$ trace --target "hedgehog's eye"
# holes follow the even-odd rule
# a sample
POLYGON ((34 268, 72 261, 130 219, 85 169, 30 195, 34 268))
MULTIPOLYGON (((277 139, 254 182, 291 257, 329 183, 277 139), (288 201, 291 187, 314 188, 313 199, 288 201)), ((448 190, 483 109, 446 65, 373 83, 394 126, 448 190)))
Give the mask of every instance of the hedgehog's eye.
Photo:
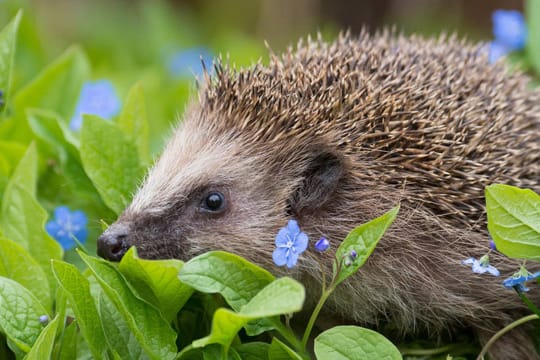
POLYGON ((219 192, 215 191, 212 191, 207 194, 203 200, 201 205, 202 209, 209 212, 213 212, 215 213, 224 210, 225 206, 225 198, 223 194, 219 192))

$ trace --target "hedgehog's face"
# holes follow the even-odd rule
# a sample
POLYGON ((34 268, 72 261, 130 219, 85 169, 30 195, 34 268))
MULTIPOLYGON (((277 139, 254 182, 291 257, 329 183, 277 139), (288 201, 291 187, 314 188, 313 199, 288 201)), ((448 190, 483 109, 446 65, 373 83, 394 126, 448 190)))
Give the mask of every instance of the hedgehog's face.
POLYGON ((296 211, 307 211, 311 204, 319 205, 331 195, 331 191, 341 173, 339 162, 319 154, 307 163, 305 156, 297 160, 285 159, 276 165, 273 157, 278 155, 270 150, 257 153, 246 151, 246 143, 232 136, 222 135, 218 138, 197 129, 192 129, 189 122, 185 122, 177 132, 130 205, 115 224, 110 226, 98 240, 98 252, 100 256, 113 260, 119 260, 130 246, 135 246, 142 258, 178 258, 186 260, 198 254, 211 250, 224 250, 239 254, 262 265, 271 263, 275 234, 296 211), (308 183, 312 190, 305 189, 308 183))

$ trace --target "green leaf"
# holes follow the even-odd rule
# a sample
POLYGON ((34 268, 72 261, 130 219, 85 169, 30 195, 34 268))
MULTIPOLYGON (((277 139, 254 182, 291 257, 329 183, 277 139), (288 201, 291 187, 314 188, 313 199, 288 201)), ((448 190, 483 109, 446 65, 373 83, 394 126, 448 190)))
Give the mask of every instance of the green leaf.
POLYGON ((314 349, 317 359, 324 360, 328 359, 339 360, 397 360, 402 359, 401 355, 397 348, 387 339, 382 335, 372 330, 367 329, 355 326, 337 326, 320 334, 315 340, 315 344, 314 349))
POLYGON ((378 242, 393 222, 396 217, 399 210, 399 206, 392 209, 388 212, 381 216, 357 227, 350 232, 340 245, 336 252, 336 257, 341 263, 341 270, 338 275, 335 284, 337 285, 356 272, 365 262, 375 248, 378 242), (344 264, 353 249, 357 253, 357 257, 348 267, 344 264))
POLYGON ((77 358, 77 338, 78 332, 77 323, 78 322, 74 321, 66 327, 63 332, 62 336, 62 340, 58 356, 58 360, 72 360, 77 358))
POLYGON ((52 352, 55 342, 54 342, 60 318, 57 315, 41 332, 39 336, 25 358, 25 360, 34 360, 51 359, 52 352))
POLYGON ((144 171, 139 161, 135 145, 126 138, 122 131, 113 124, 98 117, 85 115, 81 132, 81 145, 80 154, 85 171, 96 187, 106 205, 117 214, 121 213, 131 200, 131 195, 135 191, 144 171))
POLYGON ((46 310, 32 293, 20 284, 10 279, 0 277, 0 327, 6 335, 9 340, 24 352, 28 352, 38 337, 43 327, 39 320, 40 315, 48 315, 46 310))
POLYGON ((488 221, 488 230, 496 245, 497 250, 509 257, 513 258, 528 259, 540 261, 540 195, 529 189, 520 189, 516 187, 505 185, 492 185, 485 188, 486 206, 488 221))
POLYGON ((245 343, 235 346, 234 348, 243 360, 254 360, 267 359, 269 347, 270 346, 268 343, 260 342, 248 342, 250 343, 245 343))
POLYGON ((61 259, 63 252, 61 246, 53 239, 49 236, 45 230, 45 223, 48 215, 34 197, 23 187, 18 184, 10 182, 4 194, 0 216, 0 228, 6 237, 16 242, 27 250, 32 256, 41 266, 46 273, 49 284, 50 290, 54 292, 54 286, 55 282, 50 265, 50 259, 61 259))
MULTIPOLYGON (((10 192, 12 187, 16 185, 26 190, 30 194, 34 196, 36 194, 38 158, 36 147, 34 143, 31 143, 15 169, 6 187, 6 193, 10 192)), ((6 201, 4 198, 2 208, 8 204, 3 204, 6 201)))
POLYGON ((83 260, 88 266, 99 283, 104 292, 114 305, 125 321, 148 356, 152 359, 174 359, 176 355, 176 334, 159 312, 159 311, 134 295, 123 276, 109 263, 99 259, 93 258, 80 252, 79 254, 83 260))
POLYGON ((240 311, 236 313, 230 310, 222 308, 218 309, 214 314, 211 333, 206 337, 193 342, 193 347, 203 347, 213 343, 218 343, 223 345, 227 349, 240 329, 250 321, 255 319, 271 317, 283 314, 289 314, 301 310, 305 297, 305 291, 303 286, 296 280, 286 277, 275 280, 264 288, 247 303, 240 311))
POLYGON ((165 319, 170 322, 175 318, 178 312, 185 304, 193 292, 193 289, 180 281, 178 275, 184 264, 182 261, 173 259, 165 260, 144 260, 137 257, 135 248, 133 246, 123 257, 119 265, 119 270, 128 280, 137 291, 140 296, 160 309, 165 319))
POLYGON ((145 99, 142 87, 140 83, 137 83, 131 88, 129 92, 118 121, 119 128, 127 135, 128 140, 136 144, 138 151, 139 157, 144 163, 148 163, 150 159, 149 140, 149 126, 146 112, 145 99))
POLYGON ((72 134, 66 129, 60 118, 56 113, 39 109, 31 109, 26 111, 28 122, 35 135, 47 143, 55 147, 60 153, 60 159, 65 162, 68 154, 77 159, 79 159, 79 153, 77 141, 69 136, 72 134))
POLYGON ((120 313, 116 309, 113 303, 107 298, 105 294, 101 293, 99 299, 99 311, 102 319, 107 319, 103 323, 104 330, 107 335, 106 339, 110 349, 111 349, 117 354, 122 354, 121 359, 148 359, 137 339, 120 313))
POLYGON ((51 64, 28 85, 17 93, 14 99, 15 108, 19 111, 29 108, 37 108, 50 110, 55 112, 65 119, 70 119, 73 115, 82 85, 89 75, 89 64, 87 59, 79 47, 72 47, 64 52, 60 57, 51 64))
POLYGON ((2 98, 4 105, 0 107, 0 114, 4 112, 7 106, 6 106, 10 92, 12 72, 16 43, 18 27, 22 16, 22 11, 20 10, 12 20, 0 32, 0 88, 3 92, 3 98, 2 98))
POLYGON ((102 359, 106 350, 105 336, 102 329, 101 324, 96 305, 90 292, 90 287, 89 282, 78 270, 74 265, 61 261, 52 260, 52 264, 53 272, 59 284, 67 293, 71 307, 72 308, 78 323, 82 334, 88 344, 94 358, 97 359, 102 359))
POLYGON ((52 303, 51 294, 48 281, 45 273, 41 266, 36 261, 24 248, 13 241, 0 237, 0 276, 6 277, 16 281, 34 294, 36 298, 41 299, 42 303, 46 309, 51 309, 52 303))
POLYGON ((219 293, 223 296, 225 300, 234 310, 239 311, 246 304, 260 291, 275 279, 269 272, 239 256, 221 251, 212 251, 196 257, 185 263, 179 274, 180 280, 186 284, 199 291, 207 293, 219 293))
POLYGON ((525 3, 525 11, 527 23, 527 37, 526 49, 529 60, 535 69, 536 73, 540 73, 540 2, 536 0, 527 0, 525 3))
POLYGON ((274 337, 268 350, 268 360, 302 360, 302 357, 289 347, 278 339, 274 337))

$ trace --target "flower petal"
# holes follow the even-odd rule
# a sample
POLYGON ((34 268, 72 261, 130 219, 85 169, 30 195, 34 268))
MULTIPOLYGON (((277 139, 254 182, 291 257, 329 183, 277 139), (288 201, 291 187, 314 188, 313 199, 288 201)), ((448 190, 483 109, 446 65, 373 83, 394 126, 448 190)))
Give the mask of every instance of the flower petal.
POLYGON ((82 211, 78 210, 71 213, 71 223, 77 226, 84 227, 87 225, 88 220, 86 214, 82 211))
POLYGON ((480 261, 479 261, 475 259, 475 260, 472 266, 472 271, 476 273, 481 274, 485 273, 487 271, 486 267, 481 265, 480 261))
POLYGON ((488 265, 484 268, 486 268, 486 271, 494 276, 499 276, 500 274, 499 270, 493 266, 492 265, 488 265))
POLYGON ((284 227, 285 228, 281 228, 276 236, 275 241, 275 245, 278 247, 282 247, 287 246, 287 244, 289 240, 288 236, 288 232, 286 228, 284 227))
POLYGON ((272 255, 274 263, 278 266, 282 266, 286 264, 287 262, 287 255, 289 252, 289 248, 279 247, 274 250, 274 251, 272 255))
POLYGON ((55 221, 53 220, 46 223, 46 230, 49 235, 54 238, 55 238, 57 233, 61 228, 59 224, 55 221))
POLYGON ((296 220, 289 220, 286 229, 287 227, 287 230, 291 236, 291 238, 295 235, 301 232, 298 224, 296 220))
POLYGON ((83 227, 76 231, 72 235, 76 237, 79 242, 84 243, 86 242, 88 236, 88 232, 86 227, 83 227))
POLYGON ((305 233, 301 232, 296 236, 295 242, 294 243, 295 253, 299 255, 300 254, 306 250, 308 245, 308 237, 305 233))
POLYGON ((71 216, 70 211, 67 206, 60 206, 55 208, 54 213, 54 217, 56 221, 60 224, 64 224, 68 222, 71 216))
POLYGON ((293 268, 296 264, 298 260, 299 256, 299 253, 296 253, 291 251, 287 259, 287 268, 293 268))

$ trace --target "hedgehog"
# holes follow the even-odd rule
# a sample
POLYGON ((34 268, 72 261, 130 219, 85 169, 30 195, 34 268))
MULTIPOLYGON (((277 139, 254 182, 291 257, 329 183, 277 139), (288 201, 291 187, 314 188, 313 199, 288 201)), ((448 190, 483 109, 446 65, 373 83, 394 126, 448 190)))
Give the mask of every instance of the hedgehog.
MULTIPOLYGON (((388 325, 399 335, 427 334, 439 338, 470 331, 482 345, 498 330, 528 312, 517 296, 503 287, 501 278, 475 274, 459 261, 472 256, 481 257, 488 248, 484 199, 485 185, 501 183, 539 190, 540 168, 540 91, 531 88, 529 76, 502 63, 489 64, 486 47, 454 36, 427 38, 384 30, 374 34, 364 31, 358 35, 342 34, 332 42, 308 38, 278 56, 270 50, 269 64, 257 63, 241 70, 217 60, 211 75, 207 73, 169 142, 124 212, 98 239, 98 255, 117 262, 131 245, 136 247, 141 257, 151 259, 174 258, 185 260, 210 250, 223 250, 243 256, 278 275, 292 276, 306 285, 308 309, 320 293, 322 277, 318 263, 322 254, 307 250, 293 269, 279 268, 271 261, 276 233, 292 218, 312 240, 325 236, 336 246, 353 227, 377 217, 400 202, 400 213, 362 269, 338 288, 325 307, 324 318, 378 328, 388 325)), ((526 328, 518 327, 494 343, 489 353, 491 359, 539 359, 526 328)), ((506 276, 512 275, 520 264, 494 252, 490 261, 506 276)), ((322 259, 330 274, 333 255, 325 252, 322 259)), ((540 299, 533 289, 529 294, 533 301, 540 299)))

